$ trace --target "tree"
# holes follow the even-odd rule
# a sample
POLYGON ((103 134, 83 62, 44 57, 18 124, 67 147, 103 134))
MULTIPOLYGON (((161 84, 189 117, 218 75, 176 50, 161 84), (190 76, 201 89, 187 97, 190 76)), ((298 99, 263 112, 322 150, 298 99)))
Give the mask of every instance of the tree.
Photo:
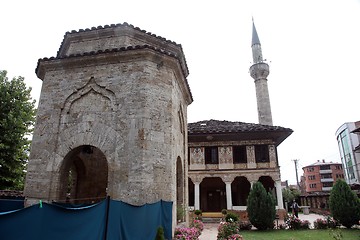
POLYGON ((7 77, 7 71, 0 71, 0 189, 11 189, 22 190, 24 182, 25 170, 29 151, 30 141, 27 137, 31 134, 33 125, 35 120, 35 100, 32 100, 30 95, 31 89, 26 87, 23 77, 14 77, 10 82, 7 77))
POLYGON ((296 189, 285 188, 282 190, 282 194, 285 201, 289 203, 293 201, 293 200, 298 198, 300 196, 300 192, 296 189))
POLYGON ((162 226, 159 226, 157 230, 157 234, 156 235, 155 240, 165 240, 164 234, 164 230, 162 226))
POLYGON ((275 200, 271 194, 267 193, 261 182, 254 183, 247 200, 247 210, 250 222, 258 229, 260 230, 273 229, 274 225, 274 221, 276 216, 275 200))
POLYGON ((345 181, 341 179, 338 179, 331 191, 329 199, 330 211, 334 219, 340 222, 344 226, 350 229, 353 225, 358 223, 360 219, 360 203, 358 198, 345 181))

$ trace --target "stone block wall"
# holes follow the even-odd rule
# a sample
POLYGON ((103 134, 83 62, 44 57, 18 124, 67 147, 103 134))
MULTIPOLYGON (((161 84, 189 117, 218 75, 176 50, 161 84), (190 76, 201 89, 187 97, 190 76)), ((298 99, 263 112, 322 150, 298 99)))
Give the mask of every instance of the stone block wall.
MULTIPOLYGON (((187 107, 192 101, 190 90, 187 85, 182 56, 178 57, 152 48, 123 49, 118 51, 87 54, 92 49, 88 47, 99 42, 99 38, 85 42, 67 46, 69 50, 78 53, 78 57, 65 54, 61 57, 40 60, 36 71, 43 83, 26 180, 25 193, 29 205, 41 199, 46 201, 59 200, 64 197, 64 177, 63 172, 65 161, 72 150, 87 145, 93 147, 103 155, 107 164, 107 180, 106 193, 113 199, 121 200, 134 205, 140 205, 163 200, 176 202, 177 188, 176 184, 177 174, 183 174, 182 203, 187 204, 187 125, 187 107), (177 169, 177 161, 181 161, 181 170, 177 169)), ((133 29, 138 34, 143 35, 141 40, 146 43, 149 38, 155 38, 150 41, 160 41, 154 37, 133 29)), ((116 46, 114 39, 110 38, 100 40, 105 43, 109 40, 109 45, 116 46)), ((82 158, 79 153, 75 158, 82 158)))

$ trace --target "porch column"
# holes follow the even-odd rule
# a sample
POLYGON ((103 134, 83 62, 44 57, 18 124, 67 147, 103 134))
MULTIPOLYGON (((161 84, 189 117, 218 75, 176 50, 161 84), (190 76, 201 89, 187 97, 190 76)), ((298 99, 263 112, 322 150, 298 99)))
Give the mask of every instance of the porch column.
POLYGON ((226 186, 226 194, 227 208, 228 210, 232 210, 232 195, 231 186, 231 182, 225 182, 226 186))
POLYGON ((195 195, 194 193, 195 197, 194 195, 195 199, 194 200, 195 210, 200 210, 200 184, 199 182, 195 182, 194 185, 194 191, 195 195))
POLYGON ((277 180, 279 181, 275 181, 276 192, 277 198, 277 204, 279 209, 284 209, 283 203, 283 199, 281 185, 281 180, 277 180))

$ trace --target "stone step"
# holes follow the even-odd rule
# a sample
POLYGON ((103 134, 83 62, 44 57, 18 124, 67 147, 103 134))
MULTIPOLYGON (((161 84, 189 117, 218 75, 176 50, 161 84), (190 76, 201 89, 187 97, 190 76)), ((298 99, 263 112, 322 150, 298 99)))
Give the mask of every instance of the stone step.
POLYGON ((222 218, 208 217, 202 217, 202 222, 205 223, 221 223, 219 222, 223 219, 222 218))

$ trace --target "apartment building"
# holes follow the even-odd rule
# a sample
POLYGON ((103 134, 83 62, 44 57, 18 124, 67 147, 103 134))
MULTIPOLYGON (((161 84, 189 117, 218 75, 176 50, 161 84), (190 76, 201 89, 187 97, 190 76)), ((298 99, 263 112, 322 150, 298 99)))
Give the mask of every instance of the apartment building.
POLYGON ((344 179, 344 172, 342 164, 340 163, 325 162, 325 160, 319 160, 313 164, 303 167, 303 171, 305 190, 306 193, 321 192, 329 192, 332 188, 337 179, 344 179))

